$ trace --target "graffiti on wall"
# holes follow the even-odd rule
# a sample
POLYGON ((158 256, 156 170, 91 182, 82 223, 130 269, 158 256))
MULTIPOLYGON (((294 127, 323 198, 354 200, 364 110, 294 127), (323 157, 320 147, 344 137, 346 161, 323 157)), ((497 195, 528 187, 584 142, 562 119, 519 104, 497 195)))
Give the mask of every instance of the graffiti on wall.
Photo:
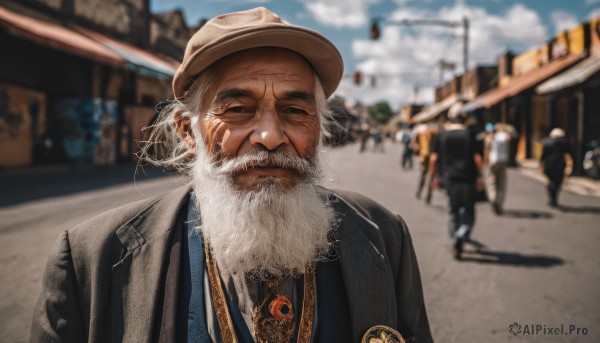
POLYGON ((6 133, 10 138, 15 139, 20 129, 24 122, 23 115, 16 111, 14 107, 11 106, 9 96, 7 92, 3 90, 0 90, 0 133, 6 133))
POLYGON ((32 164, 36 158, 41 157, 40 153, 44 143, 43 137, 45 124, 45 96, 43 93, 20 87, 7 84, 0 84, 0 166, 9 167, 24 166, 32 164))
POLYGON ((116 156, 116 140, 117 104, 115 100, 93 99, 61 99, 55 103, 55 110, 60 119, 62 142, 65 154, 70 163, 77 164, 82 163, 86 164, 107 165, 115 164, 116 156))

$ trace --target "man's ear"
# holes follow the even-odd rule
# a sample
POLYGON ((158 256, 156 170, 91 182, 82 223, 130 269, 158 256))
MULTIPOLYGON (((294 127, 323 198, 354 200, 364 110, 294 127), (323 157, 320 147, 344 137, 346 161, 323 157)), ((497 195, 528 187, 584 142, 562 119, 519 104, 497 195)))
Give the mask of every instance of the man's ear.
POLYGON ((173 115, 175 129, 179 135, 184 141, 190 150, 195 150, 196 144, 191 126, 192 125, 191 114, 188 112, 181 109, 175 111, 173 115))

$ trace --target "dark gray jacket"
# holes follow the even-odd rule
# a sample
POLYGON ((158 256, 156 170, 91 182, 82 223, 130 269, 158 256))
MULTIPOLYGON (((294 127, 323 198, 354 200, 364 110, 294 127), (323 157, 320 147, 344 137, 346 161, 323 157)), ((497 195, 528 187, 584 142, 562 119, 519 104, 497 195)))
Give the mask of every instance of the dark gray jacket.
MULTIPOLYGON (((169 257, 169 242, 180 214, 185 208, 190 192, 190 187, 184 187, 171 193, 122 206, 95 217, 60 235, 49 257, 43 279, 43 288, 34 313, 30 338, 30 342, 152 342, 157 334, 156 313, 161 305, 158 300, 165 278, 169 257)), ((424 304, 419 271, 409 232, 403 220, 368 198, 352 192, 333 192, 325 190, 342 218, 336 237, 339 241, 340 264, 348 298, 353 340, 358 343, 365 331, 375 325, 386 325, 398 329, 407 338, 414 336, 415 341, 426 343, 432 340, 424 304)))

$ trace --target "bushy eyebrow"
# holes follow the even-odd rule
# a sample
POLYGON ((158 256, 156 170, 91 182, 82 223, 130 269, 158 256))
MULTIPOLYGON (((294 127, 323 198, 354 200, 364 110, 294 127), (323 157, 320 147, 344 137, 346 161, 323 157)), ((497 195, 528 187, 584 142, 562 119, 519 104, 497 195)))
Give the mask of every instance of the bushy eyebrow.
POLYGON ((239 88, 229 88, 231 89, 226 89, 221 91, 217 94, 215 98, 216 102, 222 102, 225 100, 238 97, 250 96, 250 92, 246 90, 239 88))
POLYGON ((315 96, 312 94, 306 91, 302 90, 295 90, 291 91, 285 92, 283 98, 279 100, 298 100, 311 101, 315 101, 315 96))
MULTIPOLYGON (((218 92, 215 98, 215 102, 220 103, 226 100, 239 97, 252 96, 251 92, 247 90, 239 88, 230 88, 218 92)), ((312 94, 304 90, 294 90, 285 92, 282 98, 277 98, 280 100, 296 100, 311 101, 315 101, 315 96, 312 94)))

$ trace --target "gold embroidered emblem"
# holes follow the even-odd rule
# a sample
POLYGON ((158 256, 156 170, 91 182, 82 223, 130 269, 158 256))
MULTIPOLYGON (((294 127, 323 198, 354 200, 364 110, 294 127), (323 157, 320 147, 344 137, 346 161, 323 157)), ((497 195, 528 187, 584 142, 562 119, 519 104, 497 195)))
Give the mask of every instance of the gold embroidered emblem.
POLYGON ((407 343, 402 336, 398 331, 391 328, 387 326, 381 325, 377 325, 368 329, 362 338, 361 343, 407 343))

